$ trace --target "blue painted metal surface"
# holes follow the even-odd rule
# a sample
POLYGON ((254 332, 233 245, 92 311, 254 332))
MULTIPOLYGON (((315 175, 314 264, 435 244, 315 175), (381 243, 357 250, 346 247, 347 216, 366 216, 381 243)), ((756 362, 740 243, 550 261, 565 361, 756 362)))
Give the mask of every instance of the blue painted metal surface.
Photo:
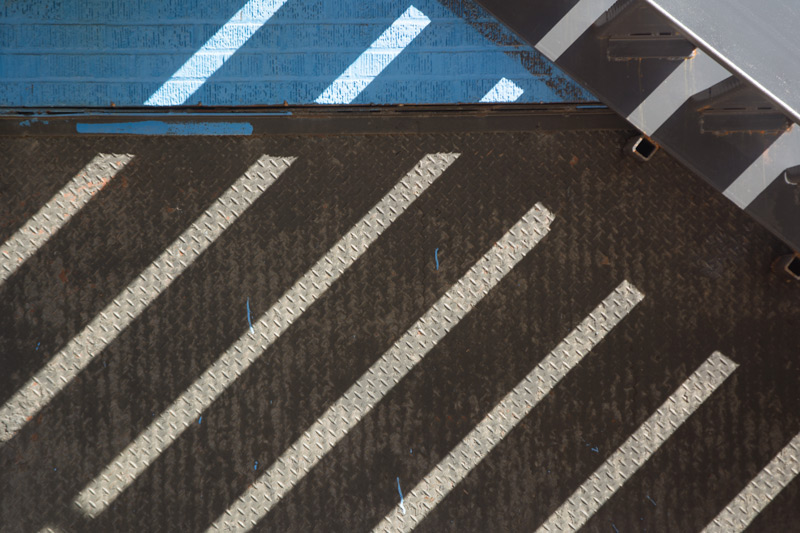
MULTIPOLYGON (((349 102, 355 104, 446 104, 488 102, 559 103, 597 100, 527 44, 521 42, 470 0, 273 0, 163 1, 45 0, 38 2, 9 1, 0 5, 0 107, 70 107, 166 105, 176 102, 157 98, 159 89, 171 81, 189 85, 185 105, 313 105, 342 74, 367 77, 378 72, 349 102), (431 22, 409 40, 407 28, 394 24, 412 6, 431 22), (366 52, 366 61, 355 62, 366 52)), ((323 99, 327 103, 347 103, 343 95, 340 102, 335 98, 323 99)))

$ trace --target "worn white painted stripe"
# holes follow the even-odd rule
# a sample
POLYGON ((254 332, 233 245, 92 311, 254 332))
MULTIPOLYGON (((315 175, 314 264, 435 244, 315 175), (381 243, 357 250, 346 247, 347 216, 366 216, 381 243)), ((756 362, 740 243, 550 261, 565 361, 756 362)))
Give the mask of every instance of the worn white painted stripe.
POLYGON ((208 531, 248 531, 304 477, 403 377, 407 375, 448 332, 459 323, 506 274, 547 234, 554 215, 538 204, 513 227, 455 284, 413 325, 296 441, 212 525, 208 531))
POLYGON ((98 154, 65 186, 56 194, 0 247, 0 286, 10 277, 78 212, 87 204, 93 195, 104 187, 134 156, 127 154, 98 154))
POLYGON ((744 531, 750 524, 784 488, 800 474, 800 434, 797 434, 745 487, 704 529, 702 533, 739 533, 744 531))
POLYGON ((430 22, 429 18, 413 6, 410 6, 401 16, 392 23, 390 27, 386 30, 315 100, 317 104, 349 104, 415 39, 430 22))
POLYGON ((112 502, 173 442, 246 370, 256 361, 258 357, 334 283, 378 238, 457 158, 458 154, 438 153, 427 155, 409 172, 341 239, 322 257, 265 313, 233 344, 184 392, 141 433, 92 481, 81 491, 75 501, 76 506, 85 514, 95 518, 112 502))
POLYGON ((537 531, 539 533, 559 531, 575 531, 582 527, 624 484, 694 412, 698 409, 738 366, 719 352, 714 352, 619 448, 557 509, 537 531))
POLYGON ((800 164, 800 126, 793 124, 790 130, 784 133, 724 191, 724 195, 737 204, 740 208, 745 209, 776 179, 782 179, 782 173, 786 169, 800 164))
POLYGON ((21 429, 29 418, 33 416, 64 388, 129 325, 187 268, 264 192, 291 163, 294 159, 263 156, 219 198, 151 264, 143 271, 77 335, 70 340, 61 350, 0 409, 0 442, 6 442, 21 429))
POLYGON ((153 106, 161 106, 182 105, 240 48, 285 4, 287 0, 250 0, 238 11, 150 97, 145 101, 144 105, 153 106), (241 20, 247 20, 248 24, 241 24, 241 20))
POLYGON ((529 414, 534 407, 645 297, 637 289, 626 281, 621 284, 603 301, 521 381, 516 385, 459 444, 404 497, 405 512, 399 505, 388 513, 373 531, 411 531, 479 464, 510 431, 529 414))
POLYGON ((523 93, 525 91, 512 81, 504 77, 483 97, 481 98, 480 103, 508 103, 516 101, 523 93))
POLYGON ((550 30, 534 47, 541 52, 549 59, 555 62, 600 16, 613 6, 616 0, 579 0, 567 14, 554 26, 550 30))
POLYGON ((642 102, 629 115, 627 119, 645 134, 651 135, 691 97, 732 76, 726 69, 701 50, 697 50, 695 56, 685 60, 642 102))

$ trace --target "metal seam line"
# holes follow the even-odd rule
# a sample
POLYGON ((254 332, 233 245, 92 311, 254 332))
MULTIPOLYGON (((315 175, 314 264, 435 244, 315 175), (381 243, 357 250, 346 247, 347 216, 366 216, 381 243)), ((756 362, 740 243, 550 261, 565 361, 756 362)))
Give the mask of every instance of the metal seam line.
POLYGON ((362 418, 448 334, 482 299, 493 288, 523 259, 548 232, 554 216, 541 205, 537 204, 519 221, 456 283, 429 309, 319 418, 209 527, 208 531, 248 531, 276 505, 362 418))
POLYGON ((405 514, 397 505, 372 531, 411 531, 499 444, 566 375, 643 299, 644 295, 625 280, 574 329, 474 427, 466 437, 458 444, 408 493, 404 495, 405 514))
POLYGON ((750 524, 767 506, 800 472, 800 434, 797 434, 745 487, 704 529, 702 533, 739 533, 744 531, 750 524))
POLYGON ((523 379, 433 470, 403 498, 408 511, 408 520, 397 506, 372 531, 410 531, 460 483, 523 418, 595 347, 644 297, 637 289, 625 281, 616 289, 523 379))
POLYGON ((412 5, 396 20, 316 99, 317 104, 349 104, 416 38, 431 21, 419 10, 412 5))
POLYGON ((250 0, 238 11, 154 93, 143 104, 149 106, 159 106, 182 105, 240 48, 285 4, 287 0, 250 0), (236 23, 243 19, 252 23, 244 25, 236 23), (195 79, 199 74, 203 79, 195 79))
POLYGON ((585 525, 588 521, 695 411, 699 408, 738 366, 719 352, 714 352, 610 457, 548 518, 546 522, 537 529, 537 533, 569 531, 574 531, 585 525))
POLYGON ((561 18, 558 23, 549 30, 547 34, 538 41, 535 48, 541 52, 549 59, 554 62, 604 13, 618 0, 579 0, 566 15, 561 18))
POLYGON ((263 156, 210 206, 196 221, 146 268, 77 335, 70 340, 48 363, 0 408, 0 442, 8 441, 41 409, 66 386, 131 323, 243 213, 277 178, 295 159, 263 156))
POLYGON ((253 333, 248 330, 236 341, 185 391, 143 431, 83 489, 74 501, 75 506, 85 514, 93 518, 101 513, 173 442, 246 370, 250 367, 267 348, 324 293, 434 181, 440 177, 459 155, 452 153, 427 154, 362 218, 252 325, 253 333))
POLYGON ((800 126, 793 124, 789 130, 783 134, 731 184, 724 190, 724 195, 737 204, 740 208, 745 209, 776 179, 780 179, 784 170, 800 163, 800 126))
POLYGON ((694 57, 685 60, 649 95, 630 113, 626 119, 647 135, 651 135, 691 97, 732 76, 726 69, 701 50, 696 50, 694 57))
POLYGON ((503 77, 494 87, 481 98, 480 103, 509 103, 515 101, 523 94, 524 90, 507 78, 503 77))
POLYGON ((87 204, 94 194, 100 190, 123 168, 127 165, 134 156, 129 154, 98 154, 65 186, 59 191, 0 247, 0 286, 10 277, 76 214, 87 204))

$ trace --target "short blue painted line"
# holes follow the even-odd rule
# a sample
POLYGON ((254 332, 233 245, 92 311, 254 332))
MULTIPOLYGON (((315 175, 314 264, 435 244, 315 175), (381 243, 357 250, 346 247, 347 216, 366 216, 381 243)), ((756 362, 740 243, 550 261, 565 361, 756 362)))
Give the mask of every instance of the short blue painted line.
POLYGON ((143 104, 150 106, 165 106, 182 105, 240 48, 285 4, 287 0, 250 0, 236 13, 182 66, 152 95, 143 104), (242 20, 247 20, 249 24, 238 24, 242 20))
POLYGON ((258 466, 258 461, 256 460, 254 464, 254 471, 257 470, 258 466))
POLYGON ((430 23, 430 19, 414 6, 410 6, 401 16, 392 23, 390 27, 386 30, 315 100, 317 104, 350 104, 430 23))
POLYGON ((109 123, 76 123, 76 132, 86 134, 117 134, 140 135, 174 135, 178 136, 195 135, 227 136, 232 135, 251 135, 253 131, 252 125, 247 122, 183 122, 171 123, 160 121, 139 121, 135 122, 109 123))
POLYGON ((199 426, 202 422, 202 418, 204 417, 200 416, 198 420, 198 421, 199 426))
POLYGON ((251 315, 249 302, 249 298, 248 298, 246 303, 247 311, 247 318, 249 327, 251 334, 254 333, 254 329, 252 325, 251 319, 251 315))
POLYGON ((648 495, 645 497, 655 506, 657 506, 655 501, 648 495))
POLYGON ((597 447, 592 447, 591 450, 592 451, 596 453, 599 453, 599 448, 597 447))
POLYGON ((38 341, 35 349, 35 351, 38 351, 39 348, 41 343, 39 342, 38 341))
POLYGON ((616 526, 612 523, 612 527, 616 533, 619 533, 619 531, 616 526))
POLYGON ((400 496, 400 507, 403 514, 404 515, 406 514, 406 510, 404 504, 404 500, 403 495, 400 484, 399 477, 397 477, 397 484, 398 492, 400 496))
POLYGON ((439 248, 436 248, 435 251, 435 262, 436 264, 435 268, 438 272, 439 269, 439 267, 438 252, 439 248))
POLYGON ((480 100, 480 103, 510 103, 516 101, 525 91, 513 82, 504 77, 480 100))

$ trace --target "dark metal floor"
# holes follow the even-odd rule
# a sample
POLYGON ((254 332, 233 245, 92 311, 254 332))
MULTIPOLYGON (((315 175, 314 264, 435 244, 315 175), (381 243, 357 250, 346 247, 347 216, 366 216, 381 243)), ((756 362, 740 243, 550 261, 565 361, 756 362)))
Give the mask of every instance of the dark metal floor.
MULTIPOLYGON (((204 531, 538 201, 555 216, 548 234, 258 523, 257 531, 359 531, 371 529, 399 503, 397 479, 411 491, 524 376, 625 279, 646 297, 421 522, 418 531, 529 531, 538 527, 716 350, 740 366, 585 525, 585 531, 698 531, 708 524, 800 430, 800 289, 770 273, 770 262, 786 248, 745 214, 661 152, 647 165, 621 156, 629 131, 553 131, 520 133, 406 134, 204 138, 106 137, 5 137, 0 145, 0 238, 8 239, 98 153, 133 154, 133 159, 0 287, 0 392, 5 403, 264 154, 297 158, 221 236, 35 416, 0 447, 0 530, 16 531, 204 531), (222 395, 99 515, 88 517, 73 504, 78 494, 248 328, 246 304, 255 318, 263 314, 427 153, 454 152, 461 155, 222 395)), ((749 531, 800 531, 800 481, 796 477, 751 525, 749 531)))

